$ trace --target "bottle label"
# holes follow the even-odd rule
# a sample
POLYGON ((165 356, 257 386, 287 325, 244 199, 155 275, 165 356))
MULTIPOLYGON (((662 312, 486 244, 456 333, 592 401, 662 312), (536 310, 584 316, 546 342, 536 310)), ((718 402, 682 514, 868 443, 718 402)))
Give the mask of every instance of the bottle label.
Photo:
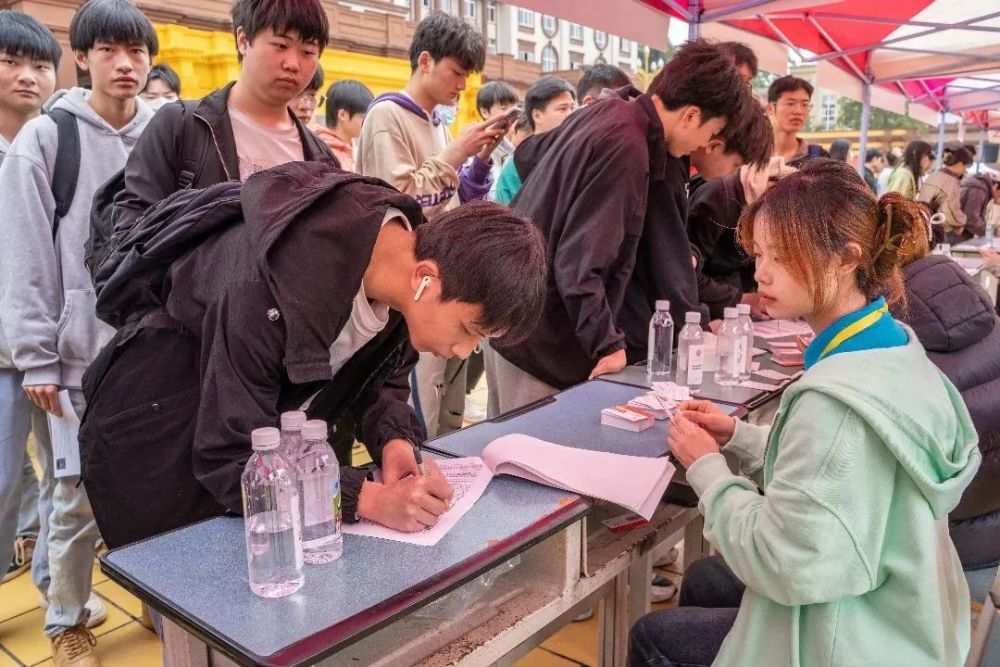
POLYGON ((746 369, 747 347, 747 339, 740 337, 733 341, 733 353, 730 359, 730 365, 729 374, 733 376, 738 376, 746 369))
POLYGON ((687 380, 689 385, 699 385, 703 382, 704 360, 704 345, 690 345, 688 348, 687 371, 687 380))
POLYGON ((334 515, 338 533, 341 529, 342 519, 342 496, 339 476, 335 479, 332 486, 333 496, 333 515, 334 515))

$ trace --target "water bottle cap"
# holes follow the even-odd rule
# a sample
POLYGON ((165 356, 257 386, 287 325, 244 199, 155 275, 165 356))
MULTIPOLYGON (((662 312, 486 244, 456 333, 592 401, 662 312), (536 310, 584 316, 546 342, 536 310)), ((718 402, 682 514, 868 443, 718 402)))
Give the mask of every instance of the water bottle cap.
POLYGON ((308 419, 304 411, 291 411, 281 414, 280 421, 282 430, 295 431, 300 430, 302 426, 308 419))
POLYGON ((669 300, 657 300, 655 303, 656 311, 670 311, 670 304, 669 300))
POLYGON ((309 420, 302 425, 301 432, 303 440, 311 440, 326 439, 328 434, 327 423, 322 420, 309 420))
POLYGON ((729 319, 738 317, 738 311, 736 308, 728 307, 724 309, 724 318, 729 319))
POLYGON ((251 433, 252 448, 256 451, 265 451, 277 448, 280 443, 280 431, 276 428, 269 427, 256 429, 251 433))
POLYGON ((737 304, 737 310, 740 315, 749 315, 751 312, 751 306, 748 304, 737 304))
POLYGON ((685 322, 687 323, 700 324, 702 316, 700 312, 691 311, 685 314, 685 322))

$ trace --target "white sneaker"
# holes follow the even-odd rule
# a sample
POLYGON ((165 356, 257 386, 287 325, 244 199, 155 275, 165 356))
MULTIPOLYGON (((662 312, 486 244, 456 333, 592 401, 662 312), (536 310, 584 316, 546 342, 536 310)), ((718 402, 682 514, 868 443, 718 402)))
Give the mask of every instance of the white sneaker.
POLYGON ((653 567, 661 568, 665 568, 675 564, 679 558, 679 551, 676 547, 672 547, 653 563, 653 567))
MULTIPOLYGON (((106 621, 107 617, 107 611, 102 599, 92 592, 85 606, 90 613, 86 626, 89 629, 96 627, 106 621)), ((49 601, 45 594, 39 593, 39 605, 43 610, 47 610, 49 606, 49 601)))
POLYGON ((678 594, 678 589, 675 583, 668 578, 661 575, 656 575, 652 578, 651 587, 650 599, 652 603, 661 603, 666 602, 674 598, 678 594))

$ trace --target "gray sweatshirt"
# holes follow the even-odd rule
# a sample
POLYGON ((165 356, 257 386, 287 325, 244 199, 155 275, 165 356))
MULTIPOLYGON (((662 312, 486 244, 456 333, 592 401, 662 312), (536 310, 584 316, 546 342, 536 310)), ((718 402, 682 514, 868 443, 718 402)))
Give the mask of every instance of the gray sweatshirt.
POLYGON ((81 164, 75 195, 67 215, 60 222, 56 239, 52 238, 55 203, 50 189, 58 146, 56 124, 46 115, 27 122, 11 145, 0 169, 0 274, 0 322, 7 344, 0 338, 0 366, 6 361, 25 373, 24 386, 50 384, 68 388, 80 388, 83 372, 113 335, 113 329, 96 319, 94 286, 84 265, 84 245, 89 236, 91 203, 96 190, 125 165, 126 159, 153 113, 141 99, 134 119, 119 131, 112 127, 88 104, 89 92, 81 88, 57 92, 45 106, 46 110, 61 108, 75 115, 80 132, 81 164))

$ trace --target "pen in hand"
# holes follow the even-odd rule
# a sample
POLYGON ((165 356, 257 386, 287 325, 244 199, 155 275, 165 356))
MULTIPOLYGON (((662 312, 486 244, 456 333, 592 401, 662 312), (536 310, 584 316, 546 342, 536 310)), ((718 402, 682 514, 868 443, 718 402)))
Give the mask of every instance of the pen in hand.
POLYGON ((423 462, 422 457, 422 452, 420 448, 415 444, 411 443, 413 447, 415 460, 417 464, 419 472, 422 477, 427 475, 426 468, 423 462))

